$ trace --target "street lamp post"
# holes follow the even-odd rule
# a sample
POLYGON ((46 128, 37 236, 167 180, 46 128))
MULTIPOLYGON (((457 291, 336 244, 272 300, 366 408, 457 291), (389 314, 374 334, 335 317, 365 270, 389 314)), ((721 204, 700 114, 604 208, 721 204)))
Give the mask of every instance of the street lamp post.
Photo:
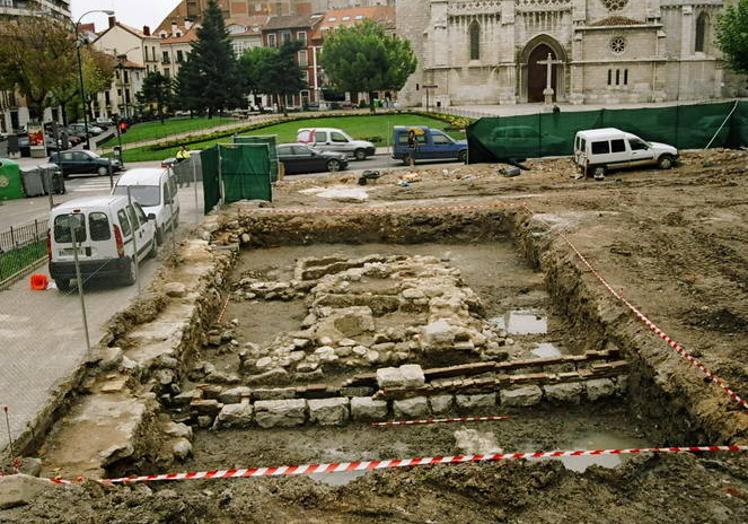
POLYGON ((86 100, 81 53, 81 48, 82 44, 80 36, 79 26, 83 18, 89 14, 96 13, 102 13, 110 16, 114 15, 114 12, 110 10, 90 10, 81 15, 74 26, 75 30, 79 76, 81 101, 82 103, 84 118, 84 126, 86 138, 86 149, 91 150, 90 142, 88 118, 88 108, 86 100))

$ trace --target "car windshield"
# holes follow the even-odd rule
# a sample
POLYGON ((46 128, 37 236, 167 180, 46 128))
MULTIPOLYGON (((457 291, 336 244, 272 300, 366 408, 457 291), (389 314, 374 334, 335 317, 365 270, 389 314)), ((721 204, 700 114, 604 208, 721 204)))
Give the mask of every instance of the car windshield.
POLYGON ((129 187, 132 199, 138 202, 144 207, 151 207, 158 206, 161 202, 159 186, 145 185, 135 185, 129 186, 119 185, 115 187, 114 194, 117 195, 127 196, 129 187))

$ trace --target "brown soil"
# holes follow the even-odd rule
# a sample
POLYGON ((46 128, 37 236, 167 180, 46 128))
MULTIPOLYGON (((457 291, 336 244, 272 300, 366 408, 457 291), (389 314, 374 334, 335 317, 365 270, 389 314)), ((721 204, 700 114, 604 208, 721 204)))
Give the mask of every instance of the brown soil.
MULTIPOLYGON (((469 166, 455 170, 421 169, 423 180, 406 190, 396 185, 397 174, 386 175, 373 186, 367 206, 425 206, 502 201, 508 205, 525 203, 552 232, 517 239, 531 256, 541 260, 555 307, 564 315, 561 329, 577 343, 613 341, 623 346, 641 373, 628 405, 559 410, 532 410, 511 421, 475 428, 494 432, 500 446, 512 450, 574 446, 577 437, 600 430, 621 438, 645 438, 650 444, 691 445, 728 441, 746 443, 748 421, 722 393, 611 300, 553 233, 554 228, 563 228, 578 247, 616 288, 744 396, 748 395, 748 203, 747 152, 711 151, 684 155, 682 165, 670 171, 647 170, 616 173, 603 182, 571 179, 575 172, 568 159, 531 164, 532 169, 513 179, 500 177, 497 166, 469 166), (590 319, 595 313, 614 326, 607 333, 590 319)), ((706 456, 637 457, 614 469, 591 468, 582 474, 567 470, 559 462, 438 467, 368 474, 343 487, 326 486, 310 479, 221 481, 161 486, 107 490, 91 485, 71 492, 53 489, 24 508, 0 512, 0 522, 255 522, 272 520, 292 522, 748 522, 748 458, 710 454, 706 456)), ((304 429, 295 431, 198 433, 195 444, 196 456, 186 469, 284 464, 300 462, 454 453, 453 427, 408 429, 374 440, 371 429, 355 425, 342 429, 304 429)), ((296 192, 324 181, 285 182, 275 194, 275 207, 352 207, 296 192)), ((524 294, 507 291, 511 277, 494 291, 480 278, 469 282, 496 311, 524 294)), ((448 235, 451 228, 425 220, 426 228, 448 235)), ((334 181, 355 185, 352 177, 338 176, 334 181)), ((468 234, 460 239, 443 238, 443 242, 475 240, 468 234)), ((267 245, 272 232, 257 235, 267 245)), ((528 293, 537 292, 531 273, 528 293)), ((335 217, 318 218, 335 227, 335 217)), ((301 229, 308 216, 294 222, 301 229)), ((469 258, 455 265, 470 267, 469 258)), ((354 241, 372 242, 374 235, 354 241)), ((268 259, 268 270, 279 266, 268 259)), ((408 246, 409 253, 423 246, 408 246)))

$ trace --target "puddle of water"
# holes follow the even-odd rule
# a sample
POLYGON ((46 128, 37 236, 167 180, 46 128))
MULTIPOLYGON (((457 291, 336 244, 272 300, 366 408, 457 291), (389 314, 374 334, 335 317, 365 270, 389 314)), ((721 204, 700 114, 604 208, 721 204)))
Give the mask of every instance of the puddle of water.
MULTIPOLYGON (((572 442, 566 449, 572 450, 581 449, 587 450, 596 449, 620 449, 646 447, 646 442, 635 438, 622 436, 605 432, 591 432, 572 442)), ((622 461, 622 457, 618 455, 604 455, 598 456, 565 457, 560 459, 564 466, 571 471, 582 472, 592 465, 598 465, 607 468, 614 468, 620 465, 622 461)))
POLYGON ((351 472, 346 472, 322 474, 314 474, 308 476, 316 481, 332 486, 343 486, 366 474, 366 471, 353 471, 351 472))
POLYGON ((531 351, 532 354, 540 358, 553 358, 562 356, 561 351, 552 343, 538 343, 536 349, 531 351))
POLYGON ((497 327, 506 331, 507 333, 517 335, 526 335, 543 334, 547 333, 547 318, 537 311, 531 310, 515 310, 489 320, 492 323, 497 327))

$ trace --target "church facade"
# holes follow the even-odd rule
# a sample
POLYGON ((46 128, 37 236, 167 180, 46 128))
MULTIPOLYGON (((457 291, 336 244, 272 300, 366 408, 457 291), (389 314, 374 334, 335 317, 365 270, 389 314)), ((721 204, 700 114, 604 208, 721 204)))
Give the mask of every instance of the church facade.
POLYGON ((699 100, 747 95, 746 79, 732 74, 726 69, 715 43, 716 19, 725 2, 721 0, 396 0, 397 32, 411 41, 419 61, 418 69, 399 95, 403 105, 425 105, 427 94, 432 105, 507 104, 542 102, 552 88, 552 99, 561 103, 590 104, 642 103, 681 100, 699 100))

